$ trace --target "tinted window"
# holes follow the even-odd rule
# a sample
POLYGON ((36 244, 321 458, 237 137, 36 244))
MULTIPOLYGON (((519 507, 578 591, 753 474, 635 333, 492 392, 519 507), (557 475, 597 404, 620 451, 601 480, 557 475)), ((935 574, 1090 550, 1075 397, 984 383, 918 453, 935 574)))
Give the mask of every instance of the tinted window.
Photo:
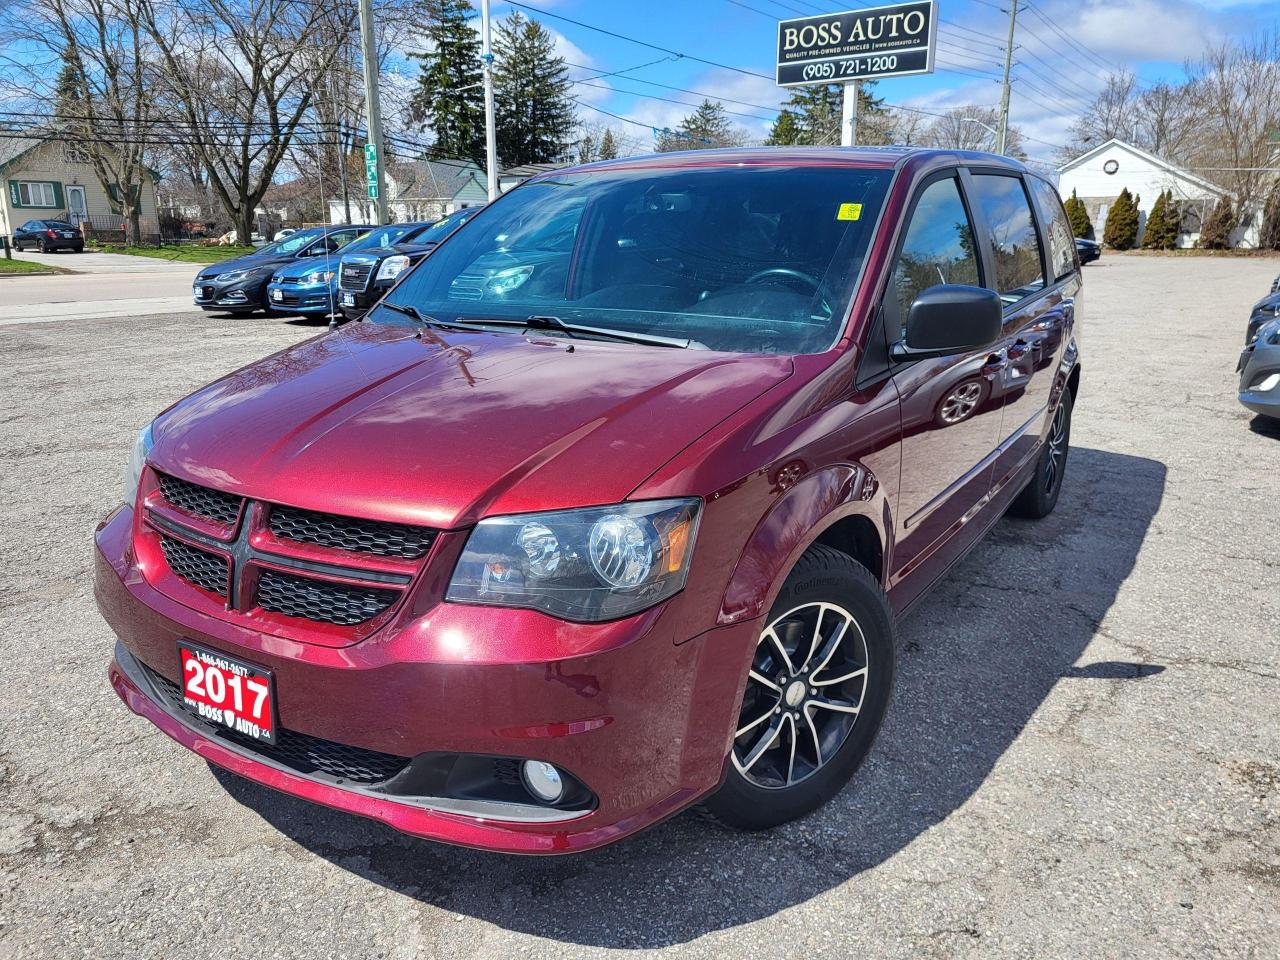
POLYGON ((405 224, 393 224, 376 228, 360 236, 347 245, 347 252, 358 250, 390 246, 399 241, 407 234, 420 228, 405 224))
MULTIPOLYGON (((846 168, 799 168, 764 165, 634 171, 603 170, 572 173, 527 183, 482 210, 395 288, 390 297, 442 320, 553 315, 567 322, 695 340, 712 349, 742 352, 803 353, 828 349, 837 339, 891 174, 887 171, 846 168)), ((405 322, 401 316, 378 310, 371 319, 380 322, 405 322)))
POLYGON ((978 263, 975 254, 974 234, 955 179, 948 178, 936 181, 925 188, 915 206, 894 274, 900 321, 904 323, 911 304, 923 289, 942 284, 979 285, 978 263))
POLYGON ((995 284, 990 284, 1006 303, 1013 303, 1043 287, 1044 283, 1039 242, 1027 196, 1020 177, 994 175, 974 175, 974 200, 989 233, 989 241, 995 261, 995 284))
POLYGON ((316 239, 322 232, 322 228, 311 228, 306 230, 299 231, 278 242, 263 247, 258 251, 258 255, 286 255, 295 253, 316 239))
POLYGON ((1074 237, 1061 200, 1056 190, 1046 182, 1029 178, 1028 182, 1035 196, 1045 220, 1046 239, 1048 246, 1050 269, 1055 280, 1060 280, 1076 270, 1076 255, 1074 237))

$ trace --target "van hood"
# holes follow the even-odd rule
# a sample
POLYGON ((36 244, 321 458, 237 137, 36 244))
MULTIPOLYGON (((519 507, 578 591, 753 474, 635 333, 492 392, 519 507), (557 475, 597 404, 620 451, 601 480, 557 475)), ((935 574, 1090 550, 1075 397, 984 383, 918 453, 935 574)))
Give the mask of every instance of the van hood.
POLYGON ((445 528, 467 525, 484 516, 620 502, 653 472, 712 427, 791 374, 794 365, 786 356, 730 354, 492 332, 415 330, 401 326, 360 322, 308 341, 239 370, 186 398, 156 419, 151 463, 161 470, 239 495, 321 511, 445 528))

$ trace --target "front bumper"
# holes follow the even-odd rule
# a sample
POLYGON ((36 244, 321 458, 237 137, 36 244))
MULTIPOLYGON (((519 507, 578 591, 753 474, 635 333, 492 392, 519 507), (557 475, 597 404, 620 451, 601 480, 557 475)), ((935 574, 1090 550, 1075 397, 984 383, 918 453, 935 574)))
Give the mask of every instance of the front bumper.
POLYGON ((283 282, 272 282, 267 285, 266 300, 269 308, 274 311, 293 314, 328 314, 334 311, 336 298, 328 286, 306 286, 283 282))
POLYGON ((100 609, 121 642, 108 673, 113 687, 129 708, 205 759, 259 783, 323 805, 384 821, 400 831, 435 840, 512 853, 570 853, 610 843, 673 814, 716 788, 722 777, 743 680, 759 624, 751 621, 711 630, 685 643, 677 631, 679 598, 644 614, 607 624, 572 625, 531 611, 439 604, 408 622, 394 622, 358 644, 330 648, 253 631, 190 609, 155 590, 132 560, 128 536, 133 512, 124 507, 97 531, 95 591, 100 609), (280 728, 365 750, 405 757, 442 753, 546 760, 575 776, 595 795, 594 808, 558 819, 544 808, 467 812, 449 797, 388 795, 377 787, 359 787, 289 770, 250 749, 227 741, 160 697, 137 663, 173 683, 180 677, 176 640, 187 638, 268 668, 275 673, 280 728))
POLYGON ((217 280, 206 281, 196 280, 193 284, 193 303, 208 311, 214 310, 225 311, 251 311, 265 308, 265 277, 238 281, 230 284, 219 284, 217 280))
POLYGON ((1269 343, 1259 339, 1245 349, 1241 355, 1238 367, 1241 373, 1239 388, 1239 399, 1242 405, 1257 414, 1280 419, 1280 382, 1265 391, 1259 385, 1273 375, 1280 375, 1280 343, 1269 343))

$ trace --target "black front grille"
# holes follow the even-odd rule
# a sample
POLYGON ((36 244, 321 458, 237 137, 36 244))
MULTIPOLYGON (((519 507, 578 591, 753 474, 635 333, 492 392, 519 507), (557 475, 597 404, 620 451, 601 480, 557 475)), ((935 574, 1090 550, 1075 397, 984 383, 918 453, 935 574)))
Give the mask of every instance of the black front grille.
POLYGON ((436 536, 436 531, 429 528, 359 519, 275 505, 271 510, 269 525, 272 532, 282 539, 386 557, 416 559, 426 555, 436 536))
POLYGON ((263 610, 320 622, 351 626, 368 621, 391 606, 399 596, 397 591, 341 584, 269 570, 262 570, 258 586, 258 606, 263 610))
POLYGON ((275 745, 269 744, 221 726, 209 723, 187 708, 179 686, 144 664, 140 664, 156 690, 168 703, 171 710, 180 711, 193 720, 207 732, 303 774, 323 774, 342 781, 365 785, 378 784, 390 779, 406 768, 410 759, 339 743, 281 728, 277 729, 275 745))
POLYGON ((363 291, 367 288, 368 282, 373 270, 373 264, 347 264, 343 263, 340 269, 339 285, 340 289, 358 291, 363 291))
POLYGON ((173 506, 190 514, 224 524, 234 524, 239 515, 243 498, 202 486, 164 474, 157 474, 161 492, 165 500, 173 506))
POLYGON ((222 556, 191 546, 180 540, 161 534, 159 538, 162 550, 170 568, 179 577, 201 588, 224 597, 228 595, 228 560, 222 556))

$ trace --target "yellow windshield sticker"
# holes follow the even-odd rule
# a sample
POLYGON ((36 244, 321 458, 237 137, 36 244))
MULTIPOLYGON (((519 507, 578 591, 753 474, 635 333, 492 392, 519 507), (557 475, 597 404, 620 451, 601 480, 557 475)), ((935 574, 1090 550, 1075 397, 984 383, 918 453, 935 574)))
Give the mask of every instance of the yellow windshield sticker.
POLYGON ((837 216, 837 220, 854 221, 859 220, 862 212, 862 204, 858 203, 841 203, 838 209, 837 216))

